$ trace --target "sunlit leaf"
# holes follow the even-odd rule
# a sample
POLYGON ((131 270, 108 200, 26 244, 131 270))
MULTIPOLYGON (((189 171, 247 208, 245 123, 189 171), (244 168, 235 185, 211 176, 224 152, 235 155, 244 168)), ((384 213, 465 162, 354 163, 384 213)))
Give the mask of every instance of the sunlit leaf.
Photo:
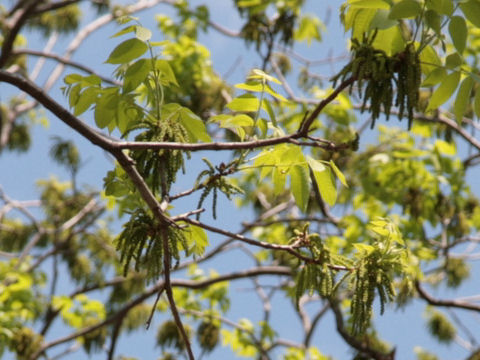
POLYGON ((460 72, 453 72, 444 79, 439 86, 434 92, 427 107, 426 111, 432 110, 436 109, 443 104, 452 96, 456 89, 460 80, 460 72))
POLYGON ((453 16, 450 21, 448 29, 454 45, 458 52, 462 54, 466 46, 467 36, 467 26, 464 18, 459 16, 453 16))
POLYGON ((148 50, 148 46, 142 41, 135 38, 132 38, 121 43, 112 51, 106 62, 106 63, 117 64, 127 63, 141 56, 148 50))
POLYGON ((473 87, 474 81, 471 77, 466 77, 462 82, 459 88, 454 105, 454 113, 457 123, 461 124, 462 122, 463 116, 467 108, 470 101, 470 95, 473 87))

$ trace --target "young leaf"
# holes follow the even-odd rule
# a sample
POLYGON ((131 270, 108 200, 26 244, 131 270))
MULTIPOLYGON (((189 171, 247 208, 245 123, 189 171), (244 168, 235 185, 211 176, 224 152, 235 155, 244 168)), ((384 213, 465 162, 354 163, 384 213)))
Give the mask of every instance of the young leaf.
POLYGON ((315 180, 317 184, 318 189, 324 201, 331 206, 332 206, 336 203, 337 193, 335 182, 332 176, 331 171, 329 167, 325 166, 320 162, 310 157, 307 157, 308 164, 314 175, 315 180))
POLYGON ((346 187, 348 187, 345 176, 344 175, 338 168, 335 163, 331 160, 330 160, 329 164, 335 174, 342 184, 346 187))
POLYGON ((477 27, 480 28, 480 2, 477 1, 479 0, 469 0, 467 1, 459 4, 460 8, 467 19, 477 27))
POLYGON ((477 88, 476 94, 475 92, 474 105, 474 111, 477 117, 477 119, 480 119, 480 92, 477 88))
POLYGON ((148 29, 144 27, 140 26, 136 26, 135 29, 135 34, 136 38, 144 42, 149 41, 152 35, 152 32, 148 29))
POLYGON ((435 141, 435 147, 441 154, 449 156, 454 156, 456 153, 456 149, 455 144, 451 144, 443 140, 439 140, 441 139, 435 141))
POLYGON ((132 38, 121 43, 112 51, 106 63, 116 64, 120 64, 127 63, 141 56, 148 50, 148 46, 142 41, 136 38, 132 38))
POLYGON ((99 90, 93 87, 89 87, 84 91, 82 92, 74 109, 74 116, 78 116, 85 112, 95 101, 99 90))
POLYGON ((291 179, 291 189, 297 205, 303 213, 307 208, 309 197, 310 192, 310 188, 308 180, 308 169, 306 166, 296 165, 291 167, 289 172, 291 179))
POLYGON ((168 61, 162 59, 158 59, 155 63, 155 68, 160 71, 162 75, 161 77, 165 85, 172 84, 173 84, 179 87, 179 85, 176 78, 172 68, 171 67, 168 61))
POLYGON ((460 78, 460 72, 453 72, 446 77, 435 91, 432 96, 426 110, 427 111, 436 109, 443 104, 452 96, 456 89, 458 85, 460 78))
POLYGON ((258 111, 259 105, 259 101, 254 95, 250 94, 245 94, 238 97, 234 98, 231 102, 226 105, 226 107, 233 111, 250 112, 254 112, 258 111))
POLYGON ((309 46, 313 40, 321 41, 321 34, 320 29, 322 24, 318 18, 314 16, 303 16, 300 21, 300 23, 296 31, 294 36, 296 40, 301 41, 307 41, 309 46))
POLYGON ((262 106, 267 112, 274 127, 278 127, 278 125, 276 119, 275 113, 272 107, 270 102, 266 99, 263 99, 262 106))
POLYGON ((469 76, 463 80, 459 88, 454 105, 454 114, 458 124, 461 124, 463 116, 468 106, 470 99, 470 95, 474 84, 474 80, 469 76))
POLYGON ((368 30, 372 21, 377 11, 378 10, 366 8, 368 9, 359 9, 354 19, 353 25, 352 38, 360 40, 368 30))
POLYGON ((187 131, 190 139, 194 142, 200 141, 207 142, 211 142, 211 139, 206 130, 205 125, 201 118, 196 115, 189 109, 183 106, 180 110, 180 121, 187 131))
POLYGON ((467 26, 464 18, 459 16, 453 16, 450 21, 448 29, 454 45, 458 52, 462 54, 465 49, 466 45, 467 37, 467 26))
POLYGON ((421 5, 415 0, 403 0, 393 5, 392 9, 391 9, 389 17, 392 19, 413 18, 421 14, 422 9, 421 5))
POLYGON ((150 59, 139 59, 128 67, 126 71, 124 76, 123 87, 123 92, 126 93, 135 90, 146 78, 150 70, 150 59))
POLYGON ((134 32, 135 32, 136 28, 135 24, 130 26, 126 27, 121 30, 110 37, 113 38, 129 33, 134 32))
POLYGON ((380 0, 358 0, 356 1, 352 1, 351 3, 351 7, 354 8, 362 8, 381 9, 390 9, 390 5, 386 1, 380 0))
POLYGON ((267 74, 263 71, 259 69, 253 69, 252 71, 252 75, 251 75, 247 78, 252 79, 262 79, 266 81, 271 81, 280 85, 281 85, 281 82, 279 80, 272 76, 267 74))

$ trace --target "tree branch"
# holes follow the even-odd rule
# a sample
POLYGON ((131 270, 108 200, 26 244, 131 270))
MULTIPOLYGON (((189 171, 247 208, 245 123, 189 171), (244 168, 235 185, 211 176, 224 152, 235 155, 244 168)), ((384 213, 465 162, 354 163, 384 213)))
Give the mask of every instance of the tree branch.
POLYGON ((29 55, 47 58, 55 60, 62 64, 67 65, 73 67, 90 74, 98 76, 102 80, 107 83, 114 85, 120 86, 121 84, 120 82, 113 80, 95 72, 94 70, 82 64, 68 59, 52 53, 27 49, 12 50, 12 55, 29 55))
MULTIPOLYGON (((258 247, 266 248, 267 249, 285 251, 298 258, 308 263, 317 263, 317 260, 303 255, 299 252, 295 251, 293 245, 283 245, 270 243, 256 240, 248 238, 242 235, 231 232, 205 224, 196 220, 185 217, 177 220, 181 220, 204 229, 210 231, 224 235, 258 247)), ((352 271, 352 269, 344 266, 330 264, 328 265, 332 270, 343 271, 352 271)))
POLYGON ((0 68, 3 68, 9 60, 15 39, 19 32, 34 10, 39 4, 38 0, 33 0, 23 9, 17 9, 13 15, 14 17, 13 22, 10 27, 10 30, 4 38, 1 50, 0 59, 0 68), (14 16, 16 12, 18 11, 18 15, 14 16))
POLYGON ((367 355, 373 359, 378 360, 393 360, 395 357, 395 349, 391 352, 387 354, 378 351, 373 349, 366 343, 361 341, 348 333, 344 326, 344 322, 342 313, 338 305, 334 300, 330 300, 330 306, 333 311, 336 323, 337 331, 348 344, 355 349, 362 353, 367 355))
MULTIPOLYGON (((105 326, 113 323, 125 315, 134 307, 142 303, 151 296, 160 291, 165 285, 164 281, 160 281, 135 299, 131 301, 110 317, 96 324, 80 330, 55 340, 46 343, 35 353, 30 358, 30 360, 36 360, 47 350, 58 345, 65 343, 90 333, 105 326)), ((233 280, 247 278, 252 276, 269 275, 291 276, 291 269, 287 267, 273 266, 267 267, 259 267, 239 272, 235 272, 213 278, 198 281, 190 280, 180 280, 171 279, 171 287, 180 287, 194 289, 200 289, 205 288, 217 283, 233 280)))
POLYGON ((424 290, 419 281, 416 281, 415 284, 416 289, 421 298, 425 300, 431 305, 445 307, 451 307, 480 312, 480 305, 476 305, 471 303, 466 302, 457 300, 443 300, 437 299, 432 296, 424 290))

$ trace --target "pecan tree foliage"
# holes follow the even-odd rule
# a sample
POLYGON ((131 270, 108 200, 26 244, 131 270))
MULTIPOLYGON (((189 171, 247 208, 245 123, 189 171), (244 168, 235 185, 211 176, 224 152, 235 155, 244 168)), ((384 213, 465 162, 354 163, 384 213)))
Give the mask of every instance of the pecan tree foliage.
MULTIPOLYGON (((480 113, 480 98, 477 54, 480 49, 480 1, 348 0, 337 11, 350 42, 344 66, 324 79, 316 66, 336 59, 308 59, 295 51, 294 44, 314 42, 321 49, 325 26, 317 14, 305 14, 303 0, 234 0, 232 7, 244 24, 239 30, 211 21, 209 3, 194 7, 185 0, 141 0, 127 7, 107 1, 54 1, 18 0, 0 5, 1 157, 30 150, 32 125, 44 121, 44 108, 51 112, 50 120, 63 122, 75 132, 73 138, 53 137, 50 156, 68 171, 68 182, 54 178, 37 180, 40 200, 18 201, 1 191, 0 252, 0 352, 19 359, 68 358, 75 350, 101 354, 109 359, 126 359, 117 345, 123 334, 143 331, 160 318, 155 340, 161 359, 214 357, 222 346, 245 358, 328 359, 328 351, 318 346, 316 330, 326 314, 332 313, 334 324, 321 324, 337 331, 353 359, 395 359, 396 344, 383 341, 380 314, 408 308, 414 298, 423 302, 429 333, 440 342, 456 344, 458 353, 473 360, 478 357, 479 340, 465 314, 479 313, 478 286, 460 287, 469 278, 480 226, 480 203, 466 176, 478 164, 480 143, 474 135, 480 113), (226 37, 243 39, 246 48, 259 54, 244 81, 232 86, 212 69, 209 50, 197 41, 200 34, 216 30, 226 37), (109 37, 100 31, 101 40, 115 42, 114 50, 99 60, 111 65, 111 77, 73 59, 74 53, 88 37, 114 21, 119 29, 109 37), (102 189, 77 185, 84 161, 74 142, 83 137, 115 160, 106 167, 102 189), (262 310, 261 318, 230 319, 229 314, 236 292, 235 281, 248 280, 262 310), (300 332, 294 335, 273 324, 278 312, 271 302, 280 299, 298 320, 300 332), (235 213, 235 205, 255 215, 232 230, 224 227, 224 212, 235 213), (146 28, 134 13, 154 8, 158 31, 146 28), (217 266, 243 255, 245 267, 231 272, 214 272, 217 266), (30 50, 26 33, 33 30, 45 37, 45 50, 30 50), (431 296, 431 286, 456 289, 469 298, 431 296), (71 42, 62 55, 51 51, 58 37, 70 35, 71 42), (46 58, 56 63, 43 85, 37 79, 46 58), (64 98, 54 99, 47 94, 54 87, 62 87, 64 98), (57 322, 69 333, 57 338, 52 331, 57 322), (399 127, 385 121, 392 117, 409 119, 399 127), (84 12, 97 15, 89 24, 82 19, 84 12), (124 223, 116 230, 112 213, 124 223), (167 7, 176 14, 171 18, 161 12, 167 7), (289 83, 297 77, 299 83, 293 90, 289 83)), ((432 351, 416 347, 417 359, 436 359, 432 351)), ((400 358, 411 358, 411 349, 401 349, 400 358)))

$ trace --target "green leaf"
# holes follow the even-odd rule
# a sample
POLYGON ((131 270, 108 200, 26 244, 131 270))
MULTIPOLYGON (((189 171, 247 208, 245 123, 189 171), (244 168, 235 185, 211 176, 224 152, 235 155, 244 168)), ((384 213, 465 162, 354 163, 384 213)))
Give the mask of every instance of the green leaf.
POLYGON ((64 82, 69 85, 71 85, 82 81, 83 77, 82 75, 78 74, 69 74, 64 78, 64 82))
POLYGON ((463 116, 467 108, 470 101, 470 96, 473 86, 474 82, 473 78, 469 76, 463 80, 459 88, 454 105, 454 113, 457 123, 460 124, 462 123, 463 116))
POLYGON ((148 29, 144 27, 140 26, 137 25, 135 28, 135 34, 136 38, 144 42, 149 41, 152 35, 152 32, 148 29))
POLYGON ((426 111, 432 110, 436 110, 440 106, 446 102, 454 93, 458 85, 460 78, 460 72, 453 72, 446 77, 441 83, 439 87, 435 90, 431 98, 426 111))
POLYGON ((419 55, 421 63, 421 68, 423 73, 427 75, 432 71, 436 69, 437 69, 443 65, 437 53, 433 48, 432 46, 428 45, 427 45, 419 55))
POLYGON ((414 18, 421 14, 422 8, 418 2, 414 0, 403 0, 393 5, 392 9, 391 9, 389 17, 392 19, 414 18))
POLYGON ((365 33, 368 32, 371 23, 374 18, 377 11, 374 9, 359 9, 354 19, 353 24, 352 38, 361 40, 365 33))
POLYGON ((161 77, 162 81, 165 85, 172 84, 173 84, 179 87, 179 85, 176 78, 172 68, 167 60, 159 59, 155 61, 155 66, 156 70, 160 71, 162 76, 161 77))
POLYGON ((383 30, 389 29, 395 26, 398 22, 389 18, 389 11, 387 10, 378 10, 370 24, 370 30, 376 30, 374 29, 383 30))
POLYGON ((226 107, 233 111, 251 112, 255 112, 258 111, 260 102, 259 101, 254 95, 250 94, 245 94, 238 97, 234 98, 231 102, 226 105, 226 107))
POLYGON ((454 143, 449 143, 443 140, 439 140, 441 139, 435 141, 435 148, 442 154, 449 156, 454 156, 456 153, 456 148, 454 143))
POLYGON ((146 79, 148 74, 150 70, 150 65, 151 59, 139 59, 128 67, 126 71, 124 76, 123 87, 123 92, 126 93, 134 90, 146 79))
POLYGON ((304 212, 307 210, 308 200, 309 200, 310 188, 308 178, 308 167, 299 165, 294 165, 296 166, 291 167, 289 172, 291 179, 291 190, 295 199, 297 205, 302 212, 304 212))
POLYGON ((245 114, 239 114, 234 116, 226 114, 217 115, 210 118, 210 121, 220 122, 220 127, 225 128, 234 129, 237 133, 243 142, 245 135, 245 130, 241 127, 248 126, 246 127, 254 126, 254 120, 249 116, 245 114))
POLYGON ((282 101, 286 101, 288 100, 281 95, 275 92, 268 84, 264 84, 264 86, 261 82, 255 81, 248 81, 250 82, 237 84, 234 87, 248 91, 256 92, 261 93, 261 92, 265 92, 282 101))
POLYGON ((320 193, 324 201, 331 206, 335 205, 337 196, 337 192, 334 179, 333 179, 330 168, 324 165, 320 162, 310 157, 307 157, 307 161, 309 166, 312 171, 320 193))
POLYGON ((313 40, 321 41, 321 33, 320 29, 322 24, 318 18, 314 16, 307 16, 302 17, 299 25, 294 35, 296 40, 300 41, 306 41, 310 45, 313 40))
MULTIPOLYGON (((405 47, 405 42, 398 26, 394 26, 384 30, 379 30, 372 45, 375 49, 382 50, 389 56, 396 54, 402 51, 405 47)), ((374 25, 372 21, 372 26, 374 25)))
POLYGON ((453 16, 450 21, 448 29, 454 45, 458 52, 462 54, 465 49, 467 40, 467 26, 464 18, 460 16, 453 16))
POLYGON ((459 4, 460 8, 467 19, 468 20, 477 27, 480 28, 480 2, 477 0, 468 0, 470 1, 464 2, 459 4))
POLYGON ((330 166, 335 174, 342 184, 346 187, 348 187, 348 185, 346 179, 344 175, 338 168, 335 163, 331 160, 329 162, 330 166))
POLYGON ((133 25, 126 27, 121 30, 110 37, 113 38, 129 33, 135 32, 136 26, 137 25, 133 25))
POLYGON ((430 0, 426 2, 427 8, 435 11, 440 14, 451 16, 455 8, 452 0, 430 0))
POLYGON ((80 97, 80 93, 82 88, 80 84, 76 84, 78 85, 73 86, 70 91, 69 94, 69 105, 72 109, 75 106, 78 101, 80 97))
POLYGON ((440 67, 436 68, 428 74, 424 80, 421 85, 421 87, 432 87, 436 85, 442 81, 447 76, 447 72, 444 67, 440 67))
MULTIPOLYGON (((200 117, 195 114, 189 109, 185 107, 181 107, 180 112, 180 121, 187 131, 190 139, 194 142, 196 142, 199 140, 205 142, 211 142, 211 139, 206 130, 205 124, 200 117)), ((169 104, 164 106, 165 107, 173 104, 169 104)), ((172 105, 178 105, 177 103, 172 105)))
MULTIPOLYGON (((199 226, 190 225, 185 229, 183 230, 187 241, 188 247, 189 245, 188 253, 192 253, 197 256, 203 255, 205 249, 209 244, 208 238, 206 233, 203 228, 197 227, 199 226)), ((182 221, 178 224, 184 224, 182 221)))
POLYGON ((354 1, 350 2, 350 6, 353 8, 362 8, 381 9, 390 9, 390 5, 386 1, 380 0, 356 0, 358 1, 354 1))
POLYGON ((116 109, 118 106, 118 99, 116 95, 112 90, 101 95, 97 102, 95 107, 94 116, 96 124, 99 128, 103 128, 107 127, 110 123, 114 122, 116 115, 116 109))
POLYGON ((86 89, 86 90, 82 92, 74 109, 74 116, 78 116, 85 112, 96 100, 98 92, 98 88, 90 87, 86 89))
POLYGON ((374 246, 362 243, 354 243, 353 245, 357 251, 368 254, 372 253, 375 249, 375 247, 374 246))
POLYGON ((278 127, 278 125, 276 119, 275 113, 271 105, 270 101, 266 100, 268 99, 263 99, 262 106, 267 112, 273 125, 273 126, 278 127))
POLYGON ((460 54, 456 52, 452 54, 449 54, 446 58, 445 62, 445 66, 449 69, 453 69, 458 67, 462 65, 463 63, 463 59, 461 55, 458 55, 460 54))
POLYGON ((111 53, 106 63, 116 64, 120 64, 127 63, 141 56, 148 50, 148 46, 142 41, 135 38, 124 41, 119 44, 111 53))
POLYGON ((425 13, 425 19, 427 26, 434 30, 436 34, 440 34, 441 30, 442 16, 435 11, 433 10, 427 10, 425 13))
POLYGON ((252 72, 252 74, 247 78, 252 79, 261 79, 267 81, 271 81, 280 85, 281 85, 281 82, 279 80, 272 76, 267 74, 263 71, 259 69, 253 69, 252 72))
POLYGON ((477 117, 477 119, 480 119, 480 92, 478 88, 475 94, 474 103, 474 111, 477 117))

